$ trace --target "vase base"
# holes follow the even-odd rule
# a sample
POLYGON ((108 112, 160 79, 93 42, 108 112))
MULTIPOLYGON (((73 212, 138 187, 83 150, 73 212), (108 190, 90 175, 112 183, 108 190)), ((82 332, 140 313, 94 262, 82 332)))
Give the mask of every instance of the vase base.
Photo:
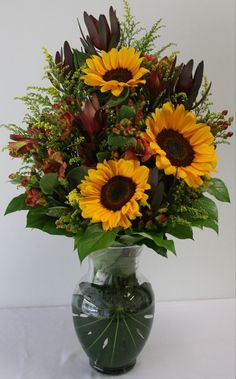
POLYGON ((131 363, 128 365, 124 367, 113 367, 115 368, 109 367, 98 367, 95 362, 94 363, 91 359, 89 362, 93 369, 94 369, 101 373, 108 375, 120 375, 125 373, 129 371, 135 366, 136 362, 136 360, 131 363))

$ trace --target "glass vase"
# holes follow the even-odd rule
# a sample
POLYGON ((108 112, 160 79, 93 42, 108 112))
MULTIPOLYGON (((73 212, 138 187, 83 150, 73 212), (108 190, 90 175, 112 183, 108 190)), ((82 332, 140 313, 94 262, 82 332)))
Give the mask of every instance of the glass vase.
POLYGON ((144 345, 149 335, 152 325, 155 305, 154 296, 150 283, 138 272, 138 263, 142 247, 138 246, 120 247, 109 248, 92 253, 89 257, 89 268, 86 276, 82 278, 75 288, 72 301, 73 320, 76 333, 81 344, 89 359, 91 366, 101 372, 108 374, 118 374, 127 372, 135 365, 137 357, 144 345))

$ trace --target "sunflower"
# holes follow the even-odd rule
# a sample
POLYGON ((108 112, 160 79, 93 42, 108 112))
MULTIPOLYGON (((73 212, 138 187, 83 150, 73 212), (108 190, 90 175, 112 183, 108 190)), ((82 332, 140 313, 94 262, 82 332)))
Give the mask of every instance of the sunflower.
POLYGON ((82 212, 82 217, 91 219, 92 223, 102 222, 103 230, 110 230, 117 227, 128 228, 132 225, 130 221, 141 215, 139 205, 146 205, 148 195, 143 192, 151 188, 147 182, 149 173, 149 169, 145 166, 140 166, 140 162, 133 160, 126 160, 122 159, 118 161, 105 161, 97 164, 97 169, 89 169, 88 174, 78 187, 80 191, 78 202, 82 212))
POLYGON ((158 169, 163 169, 166 175, 173 175, 184 180, 190 186, 197 187, 203 184, 201 177, 205 176, 209 176, 210 172, 215 171, 217 158, 213 144, 214 138, 211 132, 210 127, 204 124, 196 124, 196 116, 192 113, 186 110, 183 105, 179 105, 175 108, 170 102, 166 102, 161 109, 157 108, 150 118, 146 120, 147 127, 146 132, 142 133, 142 138, 149 142, 152 152, 156 157, 156 165, 158 169))
POLYGON ((108 52, 102 51, 101 57, 94 55, 85 61, 88 67, 82 70, 86 74, 81 77, 88 86, 97 86, 101 87, 101 92, 111 91, 114 96, 119 96, 125 87, 135 87, 140 83, 145 84, 145 80, 140 80, 140 78, 150 70, 140 66, 144 58, 140 58, 140 52, 136 53, 134 48, 124 48, 117 50, 115 47, 108 52))

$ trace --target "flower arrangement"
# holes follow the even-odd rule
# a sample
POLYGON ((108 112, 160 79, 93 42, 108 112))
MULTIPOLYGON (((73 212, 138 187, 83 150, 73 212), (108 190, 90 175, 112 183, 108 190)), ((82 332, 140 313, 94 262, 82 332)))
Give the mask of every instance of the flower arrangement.
POLYGON ((44 49, 47 62, 46 76, 50 83, 48 88, 29 87, 28 93, 22 98, 28 109, 24 119, 24 126, 6 125, 11 132, 8 147, 10 156, 22 159, 22 166, 19 171, 10 175, 11 182, 24 189, 23 193, 13 199, 6 209, 6 214, 21 210, 28 210, 26 227, 39 229, 50 234, 73 237, 81 260, 93 251, 112 246, 146 245, 166 258, 168 250, 175 253, 174 242, 168 237, 193 238, 193 227, 210 228, 218 232, 217 206, 209 195, 220 201, 229 202, 229 195, 225 183, 211 175, 216 171, 217 159, 216 149, 218 144, 227 143, 233 133, 227 130, 233 120, 226 110, 218 113, 211 111, 210 92, 211 85, 203 74, 204 64, 200 61, 194 72, 192 59, 185 63, 177 63, 177 51, 164 56, 164 52, 172 43, 154 52, 154 46, 161 24, 160 19, 148 30, 141 28, 132 15, 128 3, 124 0, 124 20, 120 23, 112 6, 109 12, 109 20, 102 14, 98 19, 84 12, 84 20, 89 34, 85 35, 80 24, 82 50, 72 49, 68 43, 53 57, 44 49))

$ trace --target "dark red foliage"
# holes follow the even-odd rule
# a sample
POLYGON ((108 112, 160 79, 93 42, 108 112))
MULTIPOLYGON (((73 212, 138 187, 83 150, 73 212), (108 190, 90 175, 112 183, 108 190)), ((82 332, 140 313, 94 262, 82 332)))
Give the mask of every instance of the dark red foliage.
POLYGON ((62 127, 62 132, 60 138, 62 141, 64 140, 71 134, 72 130, 72 126, 75 119, 73 115, 69 112, 63 112, 59 117, 59 122, 61 129, 62 127))
POLYGON ((37 205, 45 205, 45 200, 40 192, 37 188, 33 188, 29 190, 26 195, 26 199, 25 201, 26 205, 33 207, 37 205))
POLYGON ((106 117, 103 109, 101 108, 96 94, 93 94, 90 99, 86 101, 81 112, 77 115, 77 127, 79 136, 84 138, 80 145, 78 149, 78 154, 82 160, 82 164, 90 166, 94 165, 98 161, 96 156, 100 141, 104 136, 106 129, 106 117))
POLYGON ((55 152, 50 149, 48 151, 48 158, 44 159, 43 170, 43 171, 45 174, 50 173, 58 173, 59 177, 64 178, 65 176, 65 171, 67 167, 67 163, 63 161, 64 157, 63 154, 58 152, 55 152))
POLYGON ((64 48, 62 49, 61 47, 61 52, 57 51, 55 57, 55 62, 63 71, 64 76, 66 76, 70 74, 73 74, 75 70, 75 68, 73 60, 73 54, 69 44, 66 40, 64 43, 64 48))
POLYGON ((84 47, 85 52, 91 54, 95 54, 97 53, 96 49, 101 50, 108 51, 117 46, 119 42, 120 38, 120 25, 115 12, 111 6, 109 12, 110 23, 110 27, 107 20, 104 15, 100 15, 98 20, 92 15, 88 15, 88 13, 84 11, 84 20, 89 34, 85 37, 79 23, 80 30, 82 35, 81 41, 84 47))
POLYGON ((156 98, 163 92, 166 87, 166 84, 162 77, 162 75, 159 69, 155 69, 157 70, 151 72, 146 81, 146 87, 148 91, 150 103, 153 104, 156 98))
POLYGON ((35 151, 38 147, 38 143, 37 139, 32 138, 28 138, 22 135, 12 134, 11 134, 9 138, 16 142, 10 142, 8 143, 9 153, 12 157, 20 157, 27 153, 31 151, 35 151))

